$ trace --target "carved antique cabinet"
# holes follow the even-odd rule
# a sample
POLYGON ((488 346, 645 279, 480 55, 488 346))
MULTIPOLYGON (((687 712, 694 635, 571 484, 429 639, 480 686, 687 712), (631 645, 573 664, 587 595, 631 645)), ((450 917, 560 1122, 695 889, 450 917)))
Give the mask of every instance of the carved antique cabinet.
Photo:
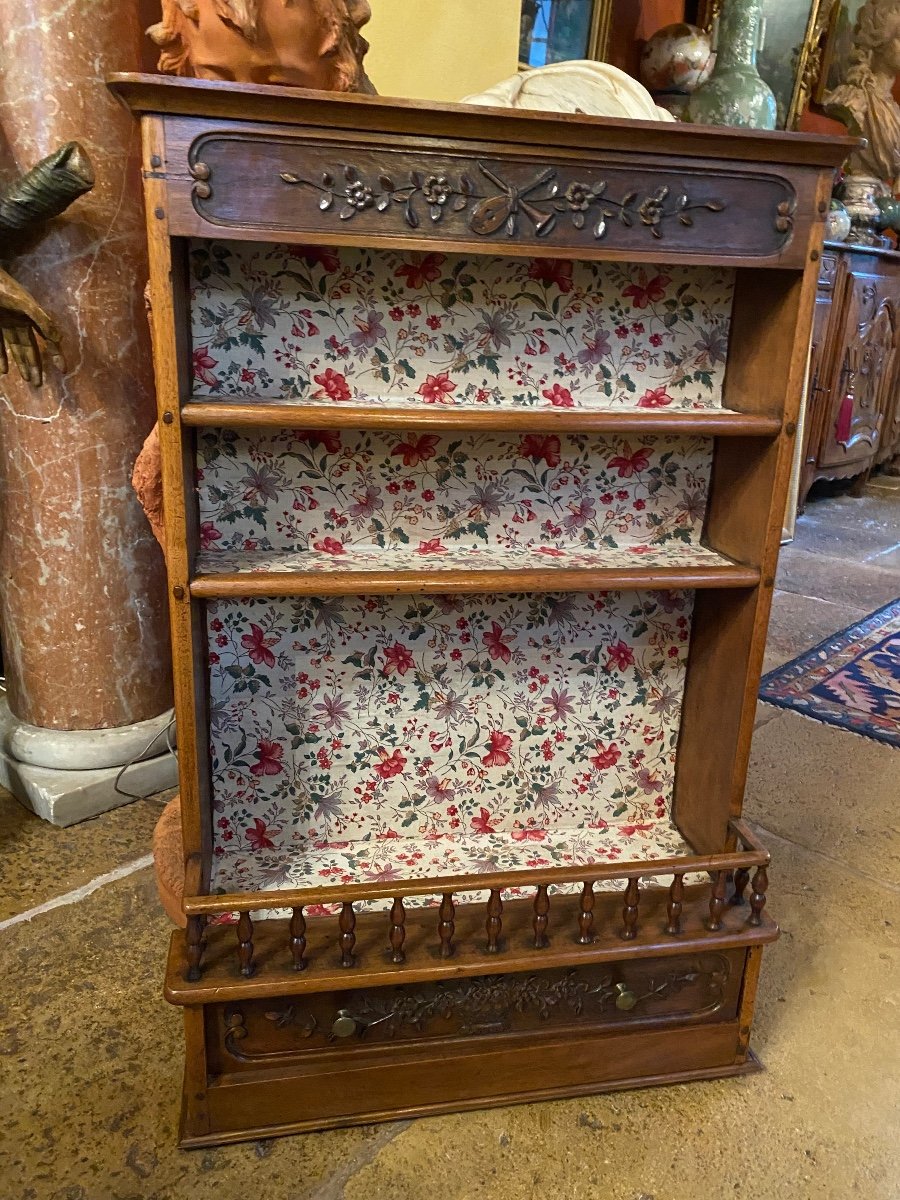
POLYGON ((900 455, 900 357, 897 352, 900 338, 900 253, 829 243, 823 253, 813 337, 813 355, 805 425, 803 466, 799 496, 801 508, 812 484, 819 479, 857 479, 864 484, 874 466, 900 455))
POLYGON ((153 323, 162 442, 184 830, 187 930, 172 936, 165 995, 185 1011, 187 1050, 182 1130, 184 1145, 754 1070, 749 1037, 762 948, 778 931, 765 911, 768 855, 741 817, 742 796, 831 179, 848 144, 826 139, 506 112, 128 76, 112 85, 142 118, 153 323))

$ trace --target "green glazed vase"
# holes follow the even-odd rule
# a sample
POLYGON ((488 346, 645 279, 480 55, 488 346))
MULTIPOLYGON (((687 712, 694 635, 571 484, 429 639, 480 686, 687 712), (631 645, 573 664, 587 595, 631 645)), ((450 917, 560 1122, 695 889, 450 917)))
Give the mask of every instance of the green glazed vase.
POLYGON ((687 107, 686 118, 691 123, 765 129, 776 129, 777 107, 773 91, 757 71, 757 55, 761 14, 761 0, 724 0, 719 20, 717 58, 713 72, 708 81, 694 92, 687 107))

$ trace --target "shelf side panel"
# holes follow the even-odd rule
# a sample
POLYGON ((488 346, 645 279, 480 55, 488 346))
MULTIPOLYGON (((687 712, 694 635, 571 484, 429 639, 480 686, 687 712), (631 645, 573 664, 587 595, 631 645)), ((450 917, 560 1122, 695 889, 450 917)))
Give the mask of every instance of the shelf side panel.
MULTIPOLYGON (((676 825, 699 853, 721 845, 730 818, 741 815, 759 685, 810 340, 817 281, 816 268, 804 271, 738 272, 732 338, 725 387, 727 403, 738 410, 782 416, 784 430, 777 439, 718 439, 705 527, 705 543, 734 560, 760 569, 760 586, 749 593, 698 594, 680 740, 674 809, 676 825)), ((808 259, 819 261, 823 229, 818 222, 809 234, 808 259)), ((831 178, 821 176, 817 209, 826 212, 831 178)))
POLYGON ((187 267, 182 243, 170 239, 165 182, 156 177, 150 162, 165 158, 164 123, 153 116, 142 119, 145 194, 150 272, 150 318, 158 403, 167 569, 184 857, 201 856, 204 885, 207 881, 212 850, 208 739, 208 695, 204 669, 206 650, 201 605, 190 600, 190 574, 199 542, 199 525, 194 484, 196 466, 193 431, 181 429, 180 400, 191 378, 191 356, 187 267))

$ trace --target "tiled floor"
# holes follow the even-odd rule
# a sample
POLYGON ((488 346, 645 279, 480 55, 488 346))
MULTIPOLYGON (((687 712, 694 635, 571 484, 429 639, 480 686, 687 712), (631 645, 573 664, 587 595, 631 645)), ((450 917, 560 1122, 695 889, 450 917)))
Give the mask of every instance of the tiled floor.
MULTIPOLYGON (((892 748, 761 705, 746 808, 775 854, 770 896, 784 936, 766 953, 754 1045, 768 1070, 751 1078, 540 1104, 194 1152, 175 1149, 182 1053, 178 1016, 160 997, 167 929, 148 868, 126 869, 144 858, 161 801, 139 802, 71 830, 56 830, 27 815, 9 796, 0 799, 0 1200, 472 1200, 493 1197, 509 1200, 667 1200, 740 1196, 763 1200, 898 1200, 900 1187, 900 758, 892 748), (126 872, 92 891, 91 881, 118 868, 126 872), (47 902, 72 891, 79 900, 50 910, 47 902)), ((782 559, 766 664, 769 669, 900 594, 900 481, 880 480, 861 497, 812 501, 782 559)))

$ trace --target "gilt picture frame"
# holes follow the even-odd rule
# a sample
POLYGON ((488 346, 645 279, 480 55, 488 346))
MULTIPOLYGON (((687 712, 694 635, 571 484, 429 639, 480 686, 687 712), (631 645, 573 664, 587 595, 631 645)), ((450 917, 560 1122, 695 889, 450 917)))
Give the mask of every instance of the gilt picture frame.
POLYGON ((857 19, 865 0, 835 0, 822 52, 822 66, 812 98, 817 105, 824 105, 826 94, 845 82, 857 19))
POLYGON ((573 59, 605 60, 608 46, 614 0, 522 0, 519 57, 521 70, 573 59))
MULTIPOLYGON (((762 0, 763 38, 757 61, 760 74, 772 88, 776 98, 779 129, 797 129, 803 111, 811 100, 818 101, 821 94, 835 22, 841 8, 854 9, 852 22, 863 0, 762 0)), ((722 0, 701 0, 698 10, 698 23, 711 33, 714 29, 722 6, 722 0)))

